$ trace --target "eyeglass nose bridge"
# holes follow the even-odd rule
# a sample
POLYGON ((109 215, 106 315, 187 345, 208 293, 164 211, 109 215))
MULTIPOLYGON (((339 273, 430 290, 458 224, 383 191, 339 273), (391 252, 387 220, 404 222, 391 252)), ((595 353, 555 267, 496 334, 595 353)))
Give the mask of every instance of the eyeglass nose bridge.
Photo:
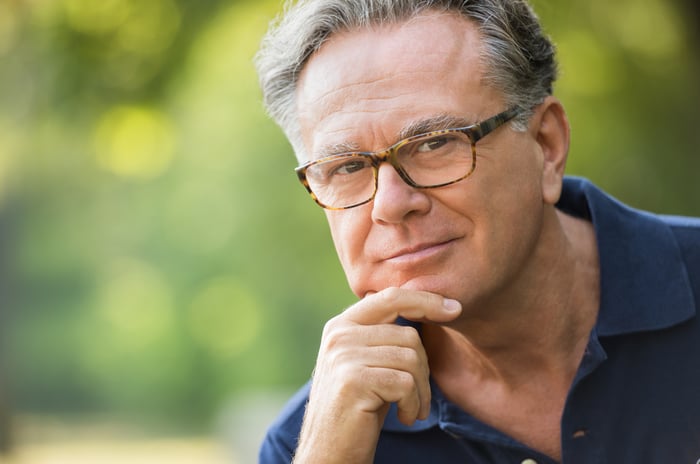
POLYGON ((380 165, 385 162, 391 165, 405 183, 414 188, 421 188, 408 174, 398 161, 397 152, 402 147, 402 143, 388 149, 382 152, 368 154, 366 155, 370 158, 373 169, 374 181, 374 191, 370 200, 371 201, 376 195, 378 188, 378 178, 380 165))

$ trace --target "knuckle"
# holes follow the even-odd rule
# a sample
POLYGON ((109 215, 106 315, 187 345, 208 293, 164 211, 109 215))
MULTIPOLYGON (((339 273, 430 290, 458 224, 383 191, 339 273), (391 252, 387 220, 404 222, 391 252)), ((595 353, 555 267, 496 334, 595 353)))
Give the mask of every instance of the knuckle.
POLYGON ((407 326, 403 326, 405 327, 400 327, 401 332, 404 339, 404 343, 408 346, 416 346, 414 347, 422 346, 422 341, 420 335, 418 331, 415 327, 407 326))
POLYGON ((395 371, 394 380, 394 385, 397 390, 403 392, 404 394, 408 394, 415 390, 416 384, 413 376, 409 372, 401 371, 395 371))
POLYGON ((326 322, 322 331, 322 339, 327 342, 338 342, 342 340, 347 336, 347 332, 350 330, 350 326, 343 314, 339 314, 326 322))
POLYGON ((379 296, 385 304, 395 304, 399 299, 401 295, 402 291, 397 287, 388 287, 378 294, 379 296))
POLYGON ((331 333, 338 327, 342 325, 342 315, 337 315, 327 321, 324 325, 322 333, 324 336, 327 334, 331 333))
POLYGON ((362 379, 365 375, 362 368, 355 365, 343 364, 337 367, 337 378, 341 380, 340 386, 344 389, 349 389, 353 390, 362 384, 362 379))
POLYGON ((436 308, 442 306, 443 298, 433 293, 427 292, 422 292, 419 294, 422 299, 423 306, 424 304, 426 308, 436 308))
POLYGON ((342 351, 344 347, 354 347, 357 336, 353 328, 345 325, 335 325, 333 326, 327 326, 324 330, 321 339, 321 350, 327 352, 342 351))
POLYGON ((404 363, 410 366, 419 366, 421 363, 421 358, 415 350, 409 348, 405 348, 407 349, 402 350, 402 357, 404 363))
POLYGON ((340 346, 344 346, 345 341, 348 337, 346 329, 338 327, 334 327, 324 331, 322 339, 322 346, 325 351, 333 350, 340 346))

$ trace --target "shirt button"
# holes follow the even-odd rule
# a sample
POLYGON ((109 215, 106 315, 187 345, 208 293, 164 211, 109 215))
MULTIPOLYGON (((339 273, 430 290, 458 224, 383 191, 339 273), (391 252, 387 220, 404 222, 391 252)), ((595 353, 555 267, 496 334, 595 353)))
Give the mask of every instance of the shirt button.
POLYGON ((531 459, 528 458, 528 459, 523 460, 521 464, 538 464, 535 460, 531 459))

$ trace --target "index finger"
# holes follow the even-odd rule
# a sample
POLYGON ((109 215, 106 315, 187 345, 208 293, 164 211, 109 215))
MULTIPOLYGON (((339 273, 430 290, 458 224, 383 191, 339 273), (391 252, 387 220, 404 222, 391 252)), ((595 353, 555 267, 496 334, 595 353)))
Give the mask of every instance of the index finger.
POLYGON ((428 321, 440 323, 449 322, 455 319, 462 311, 461 305, 457 300, 449 299, 437 294, 429 292, 391 287, 378 292, 371 294, 349 308, 343 313, 345 317, 359 324, 368 325, 392 323, 399 317, 418 322, 428 321))

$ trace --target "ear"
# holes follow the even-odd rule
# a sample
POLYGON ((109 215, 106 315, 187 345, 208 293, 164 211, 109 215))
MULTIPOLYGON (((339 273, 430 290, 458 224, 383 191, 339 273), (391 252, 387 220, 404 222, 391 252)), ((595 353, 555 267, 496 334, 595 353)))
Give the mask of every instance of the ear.
POLYGON ((541 150, 543 158, 542 175, 542 194, 545 202, 553 205, 559 200, 570 141, 570 126, 563 106, 557 98, 549 95, 538 108, 531 120, 530 128, 541 150))

